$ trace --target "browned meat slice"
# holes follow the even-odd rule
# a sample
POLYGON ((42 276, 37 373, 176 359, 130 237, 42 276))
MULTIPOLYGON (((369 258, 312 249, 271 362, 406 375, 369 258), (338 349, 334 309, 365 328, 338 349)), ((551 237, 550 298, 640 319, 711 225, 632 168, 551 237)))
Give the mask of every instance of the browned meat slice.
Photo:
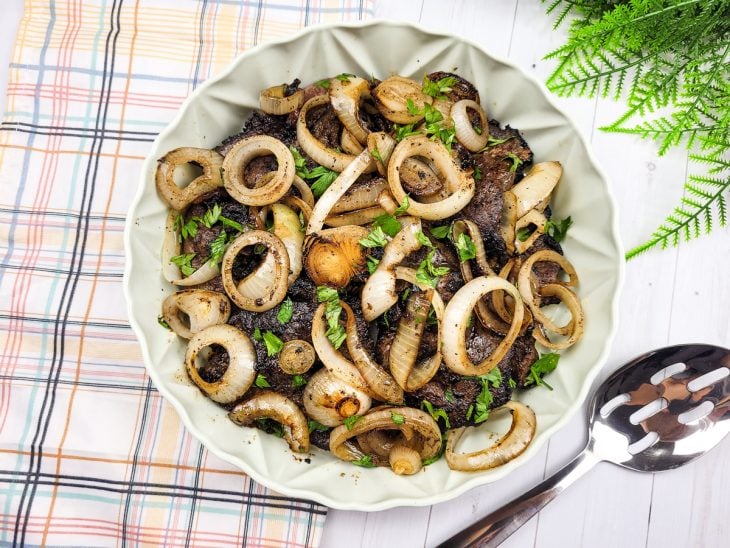
POLYGON ((255 135, 268 135, 276 138, 289 145, 296 143, 296 123, 291 123, 287 115, 277 116, 273 115, 269 115, 259 111, 254 111, 245 123, 241 132, 225 139, 215 150, 225 156, 232 147, 243 138, 255 135))
POLYGON ((328 147, 333 148, 339 147, 340 143, 340 135, 342 126, 334 110, 330 104, 326 104, 311 109, 308 113, 307 118, 307 126, 313 136, 328 147))
POLYGON ((448 77, 452 77, 456 80, 456 84, 451 87, 451 91, 447 92, 446 95, 450 100, 454 102, 465 99, 473 100, 479 103, 479 95, 477 90, 471 82, 456 74, 443 71, 438 71, 428 74, 428 78, 433 82, 437 82, 442 79, 448 77))
POLYGON ((513 371, 513 377, 517 383, 517 387, 524 388, 527 377, 529 375, 531 366, 540 357, 535 347, 535 341, 531 335, 529 333, 517 338, 512 347, 513 361, 514 370, 513 371))

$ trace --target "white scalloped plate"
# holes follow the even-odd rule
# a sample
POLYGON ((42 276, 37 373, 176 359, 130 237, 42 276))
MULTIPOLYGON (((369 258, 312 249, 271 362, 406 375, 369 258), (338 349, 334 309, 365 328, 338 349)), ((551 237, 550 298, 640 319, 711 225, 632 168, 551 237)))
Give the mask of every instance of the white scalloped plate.
POLYGON ((510 62, 488 54, 475 44, 455 37, 438 34, 405 23, 373 22, 362 24, 311 27, 287 40, 257 47, 239 56, 223 74, 206 82, 189 97, 172 123, 158 136, 144 164, 137 196, 128 216, 125 234, 127 261, 124 286, 131 325, 138 336, 149 373, 158 390, 175 407, 187 428, 213 453, 245 471, 260 483, 287 495, 310 499, 332 507, 372 511, 398 506, 429 505, 451 499, 472 488, 502 478, 530 459, 581 405, 606 356, 615 331, 618 295, 623 275, 623 254, 619 241, 614 202, 604 176, 574 124, 554 104, 541 84, 510 62), (228 135, 237 133, 250 110, 258 107, 258 94, 262 88, 299 78, 305 83, 344 72, 383 77, 396 73, 420 80, 425 72, 454 69, 477 86, 490 117, 520 129, 535 153, 535 161, 560 160, 565 174, 553 199, 553 209, 559 217, 572 216, 574 223, 563 246, 581 278, 579 293, 587 317, 585 336, 575 347, 565 352, 558 369, 549 377, 554 390, 534 389, 518 396, 537 413, 537 437, 521 456, 498 469, 477 473, 451 472, 443 459, 413 477, 399 477, 386 468, 359 469, 315 448, 309 463, 291 453, 283 440, 249 428, 240 428, 228 420, 224 411, 192 386, 183 369, 184 342, 161 329, 156 320, 162 299, 173 290, 160 274, 160 253, 166 211, 154 188, 156 159, 179 146, 213 147, 228 135))

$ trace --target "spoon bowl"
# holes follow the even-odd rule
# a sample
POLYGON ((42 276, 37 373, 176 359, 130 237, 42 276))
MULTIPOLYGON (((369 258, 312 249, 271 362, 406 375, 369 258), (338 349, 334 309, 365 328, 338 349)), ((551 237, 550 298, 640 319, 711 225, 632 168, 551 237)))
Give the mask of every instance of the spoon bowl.
POLYGON ((589 407, 589 441, 584 451, 560 470, 520 497, 442 543, 440 547, 495 546, 500 544, 561 492, 599 462, 606 461, 640 472, 656 472, 674 469, 696 459, 717 445, 730 430, 730 350, 706 344, 685 344, 658 349, 638 357, 620 368, 598 387, 589 407))

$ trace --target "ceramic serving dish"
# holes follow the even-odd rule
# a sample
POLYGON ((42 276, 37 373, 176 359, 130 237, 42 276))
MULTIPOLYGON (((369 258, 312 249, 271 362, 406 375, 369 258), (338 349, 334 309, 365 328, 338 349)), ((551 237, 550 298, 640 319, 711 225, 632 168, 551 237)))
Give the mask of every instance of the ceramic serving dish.
MULTIPOLYGON (((284 494, 310 499, 338 509, 379 510, 402 505, 429 505, 453 498, 469 489, 506 476, 537 453, 546 440, 580 407, 608 352, 615 329, 618 293, 622 278, 623 256, 618 236, 614 202, 606 180, 576 127, 557 107, 539 82, 506 60, 490 55, 474 44, 455 37, 432 33, 411 25, 388 22, 312 27, 285 41, 260 46, 240 55, 224 73, 206 82, 189 97, 172 123, 156 139, 144 164, 136 199, 129 213, 125 235, 127 258, 125 286, 130 321, 139 339, 148 371, 159 392, 175 407, 187 428, 212 452, 241 469, 261 483, 284 494), (585 310, 586 328, 582 341, 564 353, 558 368, 549 378, 553 391, 542 388, 517 393, 516 397, 533 408, 538 420, 536 438, 520 457, 499 468, 487 472, 467 473, 450 471, 443 459, 413 476, 396 476, 388 468, 362 469, 315 449, 309 460, 292 454, 283 440, 251 428, 240 428, 226 418, 226 411, 205 397, 188 379, 183 367, 185 342, 160 327, 157 322, 161 301, 174 289, 162 278, 160 260, 166 208, 155 192, 154 175, 157 158, 180 146, 213 147, 226 137, 239 131, 250 110, 257 108, 260 89, 299 78, 305 83, 344 72, 383 78, 395 73, 420 80, 427 71, 454 69, 477 86, 489 116, 521 130, 535 153, 535 161, 560 160, 565 171, 551 205, 558 218, 570 215, 574 223, 563 246, 582 280, 578 293, 585 310)), ((486 432, 506 427, 504 420, 484 423, 466 444, 488 444, 486 432)))

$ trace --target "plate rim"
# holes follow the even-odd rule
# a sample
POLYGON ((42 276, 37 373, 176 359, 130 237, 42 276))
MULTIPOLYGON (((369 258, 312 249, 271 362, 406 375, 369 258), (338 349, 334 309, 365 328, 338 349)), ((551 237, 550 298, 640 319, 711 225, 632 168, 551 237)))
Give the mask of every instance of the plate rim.
POLYGON ((190 104, 209 88, 230 75, 246 59, 268 49, 273 49, 311 34, 341 29, 361 30, 376 26, 404 28, 437 38, 453 40, 475 48, 498 62, 518 71, 522 76, 537 86, 545 101, 565 118, 570 128, 577 136, 584 149, 591 166, 602 180, 608 199, 611 222, 610 228, 611 242, 617 249, 616 287, 608 314, 609 328, 601 351, 586 375, 576 397, 557 422, 543 432, 530 445, 527 450, 515 459, 512 466, 493 469, 489 474, 476 473, 462 484, 441 493, 423 497, 395 497, 373 502, 351 502, 334 499, 327 495, 306 488, 292 487, 257 472, 243 459, 219 449, 211 438, 194 426, 192 419, 182 403, 167 388, 158 372, 151 366, 152 360, 143 330, 134 317, 130 281, 134 263, 131 251, 131 234, 137 210, 145 192, 147 174, 156 158, 149 152, 142 165, 135 196, 126 215, 124 234, 125 268, 123 278, 123 290, 128 320, 140 346, 146 370, 159 393, 176 411, 185 427, 208 451, 237 468, 262 485, 284 495, 307 500, 341 510, 377 511, 400 507, 423 507, 454 499, 475 488, 501 479, 520 468, 537 455, 545 443, 569 422, 585 403, 593 383, 605 365, 618 329, 619 303, 625 279, 624 249, 620 237, 617 205, 610 180, 598 161, 590 144, 569 113, 559 106, 542 81, 509 59, 491 52, 473 40, 431 29, 423 25, 410 22, 376 18, 365 21, 324 23, 306 27, 287 37, 260 44, 238 54, 222 72, 206 80, 183 101, 175 115, 151 144, 150 150, 156 149, 158 142, 170 134, 184 116, 190 104))

